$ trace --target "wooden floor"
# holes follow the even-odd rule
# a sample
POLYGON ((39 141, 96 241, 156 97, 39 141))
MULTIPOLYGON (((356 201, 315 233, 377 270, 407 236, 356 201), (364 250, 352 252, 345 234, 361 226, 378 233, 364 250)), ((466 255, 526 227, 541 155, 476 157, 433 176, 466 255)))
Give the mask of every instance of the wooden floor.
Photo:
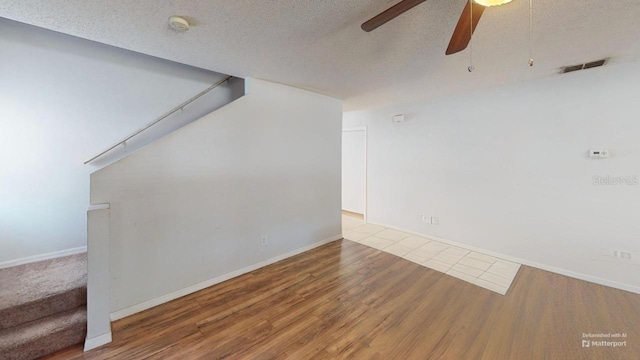
POLYGON ((348 241, 336 241, 324 246, 119 321, 113 324, 113 343, 83 354, 80 346, 55 354, 50 359, 336 359, 487 359, 491 360, 512 359, 640 359, 640 296, 523 266, 506 297, 380 251, 348 241), (588 333, 627 333, 627 347, 598 347, 582 348, 582 335, 588 333))

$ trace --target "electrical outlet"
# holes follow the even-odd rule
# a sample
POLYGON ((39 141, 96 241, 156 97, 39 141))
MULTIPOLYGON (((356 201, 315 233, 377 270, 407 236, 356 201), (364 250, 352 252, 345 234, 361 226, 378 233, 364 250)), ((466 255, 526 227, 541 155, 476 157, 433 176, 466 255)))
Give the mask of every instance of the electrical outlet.
POLYGON ((268 244, 268 240, 267 236, 262 236, 261 239, 261 243, 264 247, 265 246, 268 244))
POLYGON ((431 217, 430 219, 430 223, 433 225, 438 225, 439 223, 439 219, 436 217, 431 217))
POLYGON ((422 216, 421 214, 421 221, 426 223, 430 223, 430 217, 427 217, 429 216, 423 214, 422 216))
POLYGON ((600 256, 596 260, 611 262, 626 263, 638 263, 640 264, 632 252, 628 251, 607 249, 600 249, 600 256))

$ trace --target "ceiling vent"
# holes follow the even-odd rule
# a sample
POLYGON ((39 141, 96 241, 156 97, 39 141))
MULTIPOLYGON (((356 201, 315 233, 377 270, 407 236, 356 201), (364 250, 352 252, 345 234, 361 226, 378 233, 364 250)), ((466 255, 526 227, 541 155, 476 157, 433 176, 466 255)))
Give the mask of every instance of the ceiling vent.
POLYGON ((581 70, 593 68, 603 66, 607 61, 607 59, 603 59, 601 60, 595 61, 583 64, 567 66, 561 68, 561 73, 567 73, 581 70))
POLYGON ((602 60, 595 61, 584 64, 584 69, 586 69, 603 66, 606 62, 607 61, 606 59, 602 59, 602 60))

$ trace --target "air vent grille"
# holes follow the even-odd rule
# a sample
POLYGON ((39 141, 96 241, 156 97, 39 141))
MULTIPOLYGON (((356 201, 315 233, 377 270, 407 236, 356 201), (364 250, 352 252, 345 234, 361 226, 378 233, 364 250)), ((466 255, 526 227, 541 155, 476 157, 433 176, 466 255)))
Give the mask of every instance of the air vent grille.
POLYGON ((607 59, 603 59, 603 60, 594 61, 594 62, 587 63, 584 65, 584 69, 586 69, 603 66, 605 64, 606 60, 607 59))
POLYGON ((575 71, 582 70, 584 66, 584 64, 579 64, 581 65, 576 65, 563 67, 561 72, 564 73, 572 72, 575 71))
POLYGON ((603 66, 607 61, 609 59, 603 59, 599 60, 583 64, 574 65, 566 66, 561 68, 561 73, 567 73, 597 67, 603 66))

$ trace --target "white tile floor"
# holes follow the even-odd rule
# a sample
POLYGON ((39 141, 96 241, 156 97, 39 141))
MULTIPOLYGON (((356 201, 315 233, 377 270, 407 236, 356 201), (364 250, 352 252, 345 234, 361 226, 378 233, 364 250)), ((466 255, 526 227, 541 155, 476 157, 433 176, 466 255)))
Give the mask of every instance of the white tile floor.
POLYGON ((347 215, 342 215, 343 238, 404 258, 418 264, 449 275, 503 295, 507 292, 520 267, 520 264, 504 260, 476 252, 460 248, 426 238, 372 224, 366 224, 363 220, 347 215))

